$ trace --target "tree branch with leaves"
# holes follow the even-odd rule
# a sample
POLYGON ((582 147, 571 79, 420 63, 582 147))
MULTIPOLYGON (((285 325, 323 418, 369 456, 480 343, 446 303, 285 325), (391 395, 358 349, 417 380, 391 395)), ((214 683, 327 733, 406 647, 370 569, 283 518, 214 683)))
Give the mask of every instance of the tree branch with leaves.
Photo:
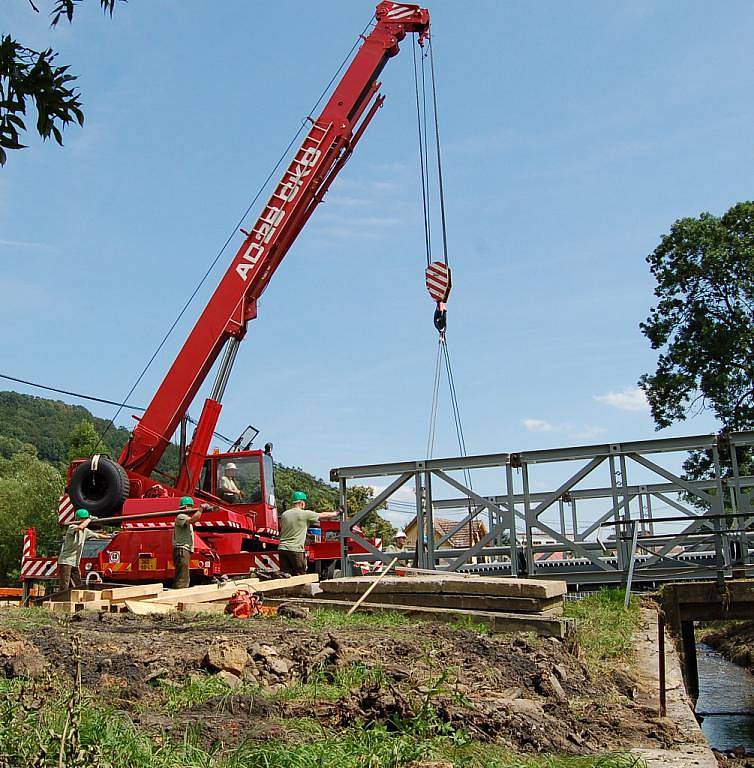
MULTIPOLYGON (((22 134, 27 131, 27 113, 32 106, 37 110, 36 129, 44 141, 51 137, 62 147, 64 127, 75 122, 82 127, 84 121, 80 93, 75 86, 76 76, 70 73, 68 66, 56 66, 55 61, 57 54, 51 47, 41 52, 24 46, 8 34, 1 34, 0 39, 0 165, 6 164, 8 151, 23 149, 22 134)), ((55 27, 64 17, 72 22, 76 7, 83 0, 55 0, 51 13, 51 26, 55 27)), ((116 2, 127 0, 100 0, 100 7, 112 17, 116 2)), ((38 13, 38 7, 30 0, 30 7, 38 13)))

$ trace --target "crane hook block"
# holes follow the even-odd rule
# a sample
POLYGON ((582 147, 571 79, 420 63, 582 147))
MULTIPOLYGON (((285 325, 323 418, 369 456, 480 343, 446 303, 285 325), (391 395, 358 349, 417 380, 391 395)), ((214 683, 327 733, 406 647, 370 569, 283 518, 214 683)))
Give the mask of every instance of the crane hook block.
POLYGON ((428 291, 432 299, 436 302, 447 302, 452 283, 451 278, 451 271, 448 265, 442 262, 432 262, 427 268, 425 272, 425 283, 428 291))

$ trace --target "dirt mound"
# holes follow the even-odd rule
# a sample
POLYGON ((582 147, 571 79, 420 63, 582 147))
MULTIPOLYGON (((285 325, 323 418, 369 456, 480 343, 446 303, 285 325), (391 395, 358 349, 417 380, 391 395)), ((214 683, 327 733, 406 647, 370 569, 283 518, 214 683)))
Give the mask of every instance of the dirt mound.
POLYGON ((48 665, 44 656, 36 647, 27 641, 19 634, 11 630, 0 630, 0 669, 7 678, 22 677, 33 679, 37 679, 43 676, 47 670, 48 665))
POLYGON ((244 739, 279 739, 294 741, 310 738, 285 724, 291 718, 311 718, 328 728, 384 726, 395 730, 418 719, 428 719, 445 729, 466 731, 476 738, 530 751, 554 751, 583 754, 625 746, 668 746, 680 737, 650 709, 640 707, 621 693, 631 693, 631 681, 595 678, 562 640, 480 634, 444 624, 414 624, 409 628, 360 625, 318 630, 311 623, 259 618, 234 624, 198 624, 184 617, 136 617, 99 620, 96 616, 72 623, 30 629, 23 641, 59 675, 73 677, 76 668, 70 637, 77 632, 83 640, 82 677, 85 685, 101 693, 148 729, 180 735, 190 728, 205 746, 232 745, 244 739), (197 681, 206 685, 207 669, 218 670, 217 681, 233 679, 233 689, 183 709, 167 706, 168 693, 197 681))

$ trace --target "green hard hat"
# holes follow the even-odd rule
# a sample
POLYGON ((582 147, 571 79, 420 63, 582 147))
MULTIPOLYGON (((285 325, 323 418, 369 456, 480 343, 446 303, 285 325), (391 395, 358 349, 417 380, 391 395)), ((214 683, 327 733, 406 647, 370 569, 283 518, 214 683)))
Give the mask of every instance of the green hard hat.
POLYGON ((76 510, 75 515, 76 518, 81 519, 87 519, 90 517, 90 513, 85 509, 81 508, 81 509, 76 510))
POLYGON ((192 506, 194 505, 194 501, 192 497, 186 496, 184 496, 180 498, 180 507, 192 506))
POLYGON ((301 501, 307 501, 308 499, 307 494, 302 491, 297 490, 292 493, 292 501, 296 502, 301 501))

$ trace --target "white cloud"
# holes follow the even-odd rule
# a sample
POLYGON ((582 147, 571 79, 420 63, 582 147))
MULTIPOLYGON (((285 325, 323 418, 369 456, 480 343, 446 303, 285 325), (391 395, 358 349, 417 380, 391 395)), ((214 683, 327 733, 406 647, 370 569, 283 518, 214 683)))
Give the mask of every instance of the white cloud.
POLYGON ((592 440, 607 432, 607 428, 593 425, 585 425, 582 430, 572 433, 572 438, 580 440, 592 440))
POLYGON ((7 247, 34 248, 44 247, 44 243, 24 241, 19 241, 0 239, 0 246, 7 247))
POLYGON ((523 425, 528 431, 535 432, 549 432, 553 431, 553 426, 548 422, 544 420, 527 418, 521 421, 523 425))
POLYGON ((595 395, 594 399, 599 402, 609 406, 624 410, 636 412, 649 410, 649 406, 644 391, 637 387, 629 387, 620 392, 609 392, 603 395, 595 395))

